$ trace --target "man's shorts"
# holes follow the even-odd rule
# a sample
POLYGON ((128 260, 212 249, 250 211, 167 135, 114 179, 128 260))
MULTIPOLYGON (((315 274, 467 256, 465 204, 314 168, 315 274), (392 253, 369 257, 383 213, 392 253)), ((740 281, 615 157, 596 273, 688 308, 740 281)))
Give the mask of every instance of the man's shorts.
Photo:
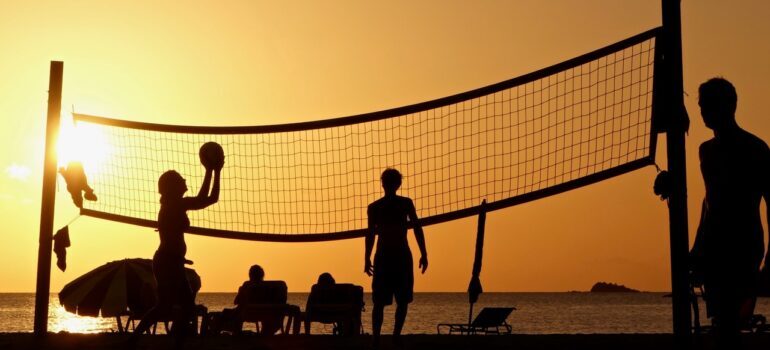
POLYGON ((372 286, 372 296, 374 304, 385 305, 391 305, 394 297, 397 304, 407 304, 413 301, 413 288, 414 284, 413 265, 411 253, 398 256, 389 256, 375 255, 374 264, 374 270, 372 286))

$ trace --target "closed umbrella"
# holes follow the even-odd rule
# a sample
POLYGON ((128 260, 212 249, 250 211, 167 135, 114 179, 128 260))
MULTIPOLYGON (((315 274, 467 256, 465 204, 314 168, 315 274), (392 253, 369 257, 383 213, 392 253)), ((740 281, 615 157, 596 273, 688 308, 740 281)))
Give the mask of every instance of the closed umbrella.
MULTIPOLYGON (((67 311, 80 315, 109 317, 122 315, 128 311, 139 312, 154 304, 154 294, 155 282, 152 270, 152 260, 136 258, 111 261, 81 276, 64 286, 59 295, 60 302, 67 311)), ((201 282, 199 275, 192 269, 186 268, 185 271, 193 292, 200 290, 201 282)))

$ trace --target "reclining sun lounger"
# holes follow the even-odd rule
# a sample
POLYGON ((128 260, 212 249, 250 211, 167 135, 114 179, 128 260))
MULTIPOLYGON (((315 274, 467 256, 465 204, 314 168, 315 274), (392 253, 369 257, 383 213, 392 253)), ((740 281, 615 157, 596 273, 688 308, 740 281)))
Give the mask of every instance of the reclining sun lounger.
POLYGON ((307 303, 306 310, 303 315, 306 334, 310 334, 310 326, 311 322, 317 322, 334 325, 334 334, 345 335, 356 335, 361 333, 361 316, 364 305, 363 296, 363 287, 347 283, 345 284, 336 284, 325 286, 317 284, 312 287, 307 303))
POLYGON ((481 310, 481 311, 470 324, 441 324, 437 325, 437 330, 438 334, 442 334, 442 329, 448 330, 448 334, 500 334, 511 334, 512 328, 506 321, 507 318, 515 308, 514 307, 500 308, 494 308, 488 307, 481 310))

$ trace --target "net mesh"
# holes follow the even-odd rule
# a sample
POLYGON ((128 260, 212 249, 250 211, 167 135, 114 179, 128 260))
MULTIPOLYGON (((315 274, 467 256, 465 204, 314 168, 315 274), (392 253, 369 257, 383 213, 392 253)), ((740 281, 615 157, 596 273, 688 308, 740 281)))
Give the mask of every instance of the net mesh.
POLYGON ((567 186, 630 164, 647 164, 654 156, 654 134, 651 130, 655 52, 655 35, 648 33, 529 75, 412 108, 338 119, 339 125, 287 128, 276 127, 236 128, 157 127, 122 124, 106 119, 77 115, 78 126, 98 135, 103 160, 85 165, 91 185, 99 196, 98 202, 86 202, 86 211, 154 221, 160 207, 156 180, 166 170, 175 169, 186 178, 191 195, 196 194, 204 173, 198 157, 198 148, 208 140, 222 144, 226 155, 219 203, 203 210, 188 212, 193 226, 220 231, 288 236, 301 235, 323 239, 342 232, 360 233, 367 227, 366 206, 383 195, 379 177, 386 167, 396 168, 405 176, 399 194, 412 198, 420 218, 438 218, 473 209, 485 198, 492 208, 505 206, 551 189, 567 186))

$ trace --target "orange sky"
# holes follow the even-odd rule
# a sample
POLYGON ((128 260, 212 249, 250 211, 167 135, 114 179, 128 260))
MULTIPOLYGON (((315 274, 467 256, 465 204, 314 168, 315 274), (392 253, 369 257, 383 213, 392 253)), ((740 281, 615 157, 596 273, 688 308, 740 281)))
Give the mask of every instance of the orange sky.
MULTIPOLYGON (((252 125, 313 120, 380 110, 437 98, 504 80, 572 57, 660 25, 660 2, 644 0, 536 1, 392 1, 388 2, 332 1, 317 2, 197 1, 158 4, 154 1, 111 2, 77 1, 0 2, 0 114, 4 121, 0 136, 0 211, 4 224, 0 258, 0 292, 34 292, 49 60, 64 60, 64 107, 84 113, 171 124, 206 125, 252 125)), ((547 199, 491 213, 488 217, 483 279, 486 291, 553 291, 586 290, 598 279, 620 283, 642 290, 670 290, 667 207, 652 194, 655 168, 649 168, 547 199)), ((697 85, 706 79, 719 74, 733 81, 739 93, 738 123, 770 142, 770 120, 762 106, 770 89, 770 22, 770 3, 759 1, 684 0, 682 4, 686 103, 693 123, 687 140, 690 224, 693 233, 703 192, 696 154, 697 146, 711 136, 697 113, 697 85)), ((363 240, 302 244, 259 243, 187 236, 188 254, 203 279, 203 291, 236 291, 252 263, 262 264, 269 279, 285 279, 291 291, 308 291, 319 272, 331 271, 337 280, 370 286, 363 272, 363 240)), ((67 282, 104 262, 129 257, 151 257, 159 241, 153 230, 80 217, 72 226, 67 272, 52 270, 51 291, 56 292, 67 282)), ((473 257, 475 217, 425 228, 431 268, 416 280, 417 291, 461 291, 466 289, 473 257)), ((78 214, 62 187, 57 193, 56 228, 63 226, 78 214)), ((665 166, 665 152, 659 152, 658 163, 665 166)))

